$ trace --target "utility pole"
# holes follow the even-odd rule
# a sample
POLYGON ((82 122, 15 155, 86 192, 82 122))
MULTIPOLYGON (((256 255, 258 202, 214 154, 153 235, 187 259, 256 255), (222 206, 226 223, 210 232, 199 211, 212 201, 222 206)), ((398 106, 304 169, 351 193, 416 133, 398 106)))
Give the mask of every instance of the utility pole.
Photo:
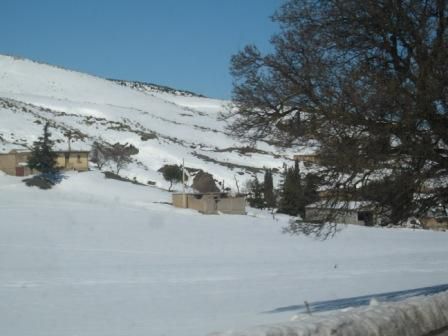
POLYGON ((182 180, 183 192, 185 195, 185 165, 184 160, 183 158, 182 165, 182 180))
POLYGON ((188 203, 187 196, 185 192, 185 163, 183 158, 182 163, 182 194, 183 206, 184 208, 188 208, 188 203))

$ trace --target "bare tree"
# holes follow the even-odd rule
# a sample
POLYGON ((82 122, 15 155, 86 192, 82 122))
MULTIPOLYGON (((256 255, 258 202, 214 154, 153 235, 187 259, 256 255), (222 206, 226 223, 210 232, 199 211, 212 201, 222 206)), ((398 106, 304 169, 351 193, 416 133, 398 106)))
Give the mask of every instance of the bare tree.
MULTIPOLYGON (((115 173, 117 174, 130 163, 132 162, 131 155, 134 155, 136 149, 134 146, 126 144, 115 143, 115 144, 109 147, 107 152, 111 162, 115 165, 115 173)), ((137 152, 138 154, 138 149, 137 152)))
POLYGON ((110 158, 108 155, 108 147, 105 145, 95 141, 92 146, 91 155, 91 156, 90 160, 94 163, 96 164, 97 168, 101 170, 110 160, 110 158))
MULTIPOLYGON (((264 139, 286 146, 309 139, 317 140, 320 145, 321 180, 333 200, 344 201, 360 199, 373 201, 387 222, 400 223, 410 216, 419 216, 435 205, 448 203, 448 47, 448 2, 443 0, 331 0, 325 1, 303 0, 288 0, 273 16, 274 21, 280 24, 281 32, 272 38, 274 52, 264 55, 252 44, 233 57, 231 70, 235 80, 233 96, 237 108, 224 117, 233 120, 229 128, 237 136, 254 141, 264 139)), ((323 228, 316 226, 311 231, 320 232, 323 228)), ((295 227, 295 232, 310 232, 295 227)))
POLYGON ((115 173, 117 174, 130 163, 132 162, 131 156, 138 153, 138 149, 133 146, 134 145, 116 143, 112 145, 105 143, 94 142, 93 147, 92 145, 91 161, 95 163, 100 170, 106 165, 111 164, 115 167, 115 173))

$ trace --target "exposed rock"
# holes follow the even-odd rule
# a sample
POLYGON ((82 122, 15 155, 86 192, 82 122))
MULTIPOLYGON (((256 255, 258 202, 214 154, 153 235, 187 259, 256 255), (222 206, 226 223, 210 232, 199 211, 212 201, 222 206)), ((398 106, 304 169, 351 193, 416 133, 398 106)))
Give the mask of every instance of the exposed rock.
POLYGON ((196 175, 193 180, 193 182, 192 187, 199 192, 204 193, 215 192, 219 192, 220 190, 215 183, 215 181, 212 174, 210 174, 206 172, 201 171, 196 174, 196 175))

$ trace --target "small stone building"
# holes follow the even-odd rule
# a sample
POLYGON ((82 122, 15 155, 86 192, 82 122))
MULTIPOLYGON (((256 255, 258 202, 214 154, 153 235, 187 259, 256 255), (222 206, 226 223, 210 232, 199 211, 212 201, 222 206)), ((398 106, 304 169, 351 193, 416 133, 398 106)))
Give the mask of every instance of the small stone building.
POLYGON ((448 216, 446 217, 430 217, 426 216, 419 219, 423 227, 423 228, 433 230, 448 230, 448 216))
POLYGON ((89 151, 75 151, 57 151, 57 167, 63 170, 88 171, 89 166, 88 164, 89 162, 89 151))
POLYGON ((174 193, 172 196, 172 200, 173 206, 180 208, 187 208, 196 210, 204 214, 216 214, 220 213, 229 214, 246 214, 245 208, 246 204, 245 196, 232 196, 226 193, 174 193))
POLYGON ((428 210, 425 216, 422 216, 419 220, 423 227, 424 228, 434 230, 448 230, 448 210, 443 206, 437 206, 428 210))
POLYGON ((305 207, 305 221, 325 221, 331 218, 331 221, 341 224, 352 224, 370 226, 378 225, 380 220, 371 204, 367 202, 359 202, 351 201, 347 203, 343 202, 338 202, 334 204, 322 202, 311 204, 305 207))
MULTIPOLYGON (((27 176, 35 173, 28 167, 27 162, 31 154, 31 151, 21 150, 13 150, 8 153, 0 153, 0 171, 2 171, 9 175, 18 176, 27 176)), ((62 170, 88 171, 88 163, 89 151, 57 151, 56 166, 62 170)))
POLYGON ((304 154, 297 154, 293 156, 294 161, 297 161, 305 163, 319 163, 319 159, 317 154, 315 153, 308 153, 304 154))

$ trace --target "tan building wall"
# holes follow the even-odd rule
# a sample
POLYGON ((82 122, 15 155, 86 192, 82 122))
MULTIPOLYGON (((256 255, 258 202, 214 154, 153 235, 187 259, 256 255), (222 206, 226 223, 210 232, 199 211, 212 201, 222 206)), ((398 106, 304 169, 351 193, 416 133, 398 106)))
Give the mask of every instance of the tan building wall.
POLYGON ((220 198, 217 204, 217 211, 220 212, 227 214, 246 214, 245 210, 246 202, 245 197, 229 197, 225 198, 220 198))
POLYGON ((172 197, 172 203, 174 207, 181 208, 187 208, 187 194, 174 194, 173 192, 172 197))
POLYGON ((308 154, 304 155, 294 155, 294 157, 293 157, 295 161, 311 163, 318 163, 319 160, 317 155, 315 154, 308 154))
MULTIPOLYGON (((10 153, 0 154, 0 170, 9 175, 18 176, 26 176, 31 174, 34 172, 27 167, 27 162, 31 152, 23 152, 11 151, 10 153)), ((60 151, 62 152, 57 152, 56 166, 63 170, 67 170, 88 171, 88 158, 89 152, 83 151, 73 151, 69 153, 60 151)))
POLYGON ((88 169, 88 158, 89 152, 79 152, 73 151, 71 152, 57 152, 58 155, 57 160, 57 167, 64 170, 68 170, 87 171, 88 169))
POLYGON ((200 199, 199 197, 198 199, 199 195, 188 195, 187 198, 187 207, 198 211, 205 214, 216 214, 217 210, 216 203, 213 197, 209 195, 203 195, 200 199))
POLYGON ((27 166, 27 161, 29 156, 29 152, 11 152, 6 154, 0 154, 0 170, 4 172, 9 175, 18 176, 24 176, 29 175, 33 172, 27 166))
POLYGON ((220 212, 227 214, 245 214, 245 210, 246 202, 245 197, 241 196, 236 197, 218 193, 202 194, 186 194, 181 193, 177 194, 172 194, 172 202, 175 207, 193 209, 205 214, 216 214, 220 212))
POLYGON ((333 217, 332 219, 335 223, 348 224, 360 224, 358 221, 358 217, 357 212, 353 211, 336 211, 328 209, 306 208, 305 211, 305 219, 312 221, 325 221, 329 218, 333 217))
POLYGON ((372 211, 352 210, 337 210, 321 208, 311 208, 305 207, 305 220, 314 221, 327 221, 330 217, 333 222, 341 224, 369 225, 374 225, 378 224, 378 219, 372 211), (366 223, 365 221, 361 219, 359 213, 370 213, 370 221, 366 223))
POLYGON ((431 217, 424 217, 420 219, 423 227, 427 229, 438 230, 447 230, 448 228, 448 217, 439 218, 431 217))
POLYGON ((0 154, 0 170, 4 172, 9 175, 16 175, 16 166, 17 166, 16 162, 16 158, 14 154, 0 154))

